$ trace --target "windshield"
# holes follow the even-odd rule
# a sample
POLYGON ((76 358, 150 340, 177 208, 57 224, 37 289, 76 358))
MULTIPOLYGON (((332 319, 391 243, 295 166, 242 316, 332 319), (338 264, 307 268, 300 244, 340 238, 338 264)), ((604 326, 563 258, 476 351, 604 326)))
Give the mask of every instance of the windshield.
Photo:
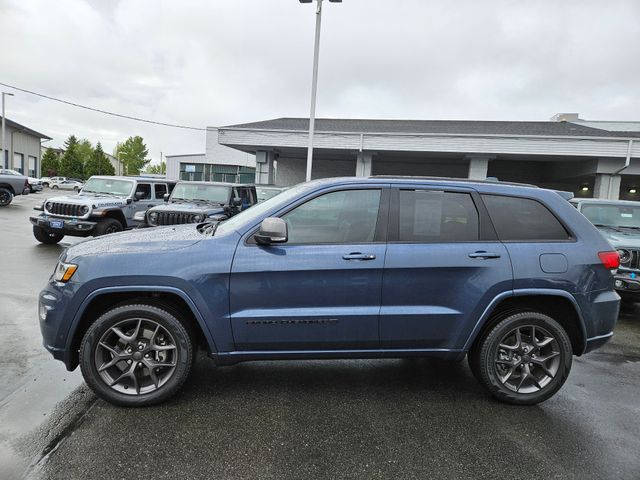
POLYGON ((281 193, 261 203, 255 205, 248 209, 243 211, 220 224, 217 230, 220 233, 225 233, 233 230, 237 230, 252 224, 262 217, 270 210, 278 210, 278 206, 283 206, 303 192, 311 188, 309 184, 303 183, 281 193))
POLYGON ((229 201, 231 188, 230 186, 220 185, 194 184, 184 183, 178 183, 175 187, 172 193, 171 200, 198 200, 221 204, 225 204, 229 201))
POLYGON ((595 226, 625 227, 640 228, 640 205, 606 205, 595 204, 591 205, 583 205, 582 212, 595 226))
POLYGON ((134 184, 133 181, 124 180, 107 178, 90 178, 86 183, 81 193, 101 193, 106 194, 128 196, 131 192, 134 184))

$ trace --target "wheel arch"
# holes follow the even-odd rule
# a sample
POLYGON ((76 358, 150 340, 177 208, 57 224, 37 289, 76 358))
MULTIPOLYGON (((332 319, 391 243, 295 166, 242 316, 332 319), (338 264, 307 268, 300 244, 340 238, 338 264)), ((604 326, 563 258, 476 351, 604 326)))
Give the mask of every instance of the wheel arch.
POLYGON ((9 190, 14 196, 16 195, 15 191, 12 185, 8 183, 0 183, 0 188, 4 188, 9 190))
POLYGON ((104 211, 106 212, 102 218, 103 219, 111 218, 119 221, 124 229, 127 229, 127 222, 124 214, 122 210, 115 208, 117 209, 111 209, 104 211))
POLYGON ((472 348, 476 340, 494 325, 507 316, 517 311, 530 310, 549 315, 562 325, 569 336, 572 346, 574 355, 580 356, 586 348, 587 333, 579 305, 573 296, 566 291, 546 289, 525 289, 505 292, 496 297, 485 310, 473 330, 464 347, 465 352, 472 348))
POLYGON ((211 352, 217 351, 214 341, 202 315, 193 301, 184 291, 174 287, 146 285, 142 286, 108 287, 98 289, 90 293, 81 304, 71 323, 67 336, 64 362, 68 370, 73 370, 78 366, 80 341, 92 323, 106 310, 125 303, 150 303, 164 307, 179 318, 186 319, 185 326, 189 329, 195 344, 202 344, 211 352))

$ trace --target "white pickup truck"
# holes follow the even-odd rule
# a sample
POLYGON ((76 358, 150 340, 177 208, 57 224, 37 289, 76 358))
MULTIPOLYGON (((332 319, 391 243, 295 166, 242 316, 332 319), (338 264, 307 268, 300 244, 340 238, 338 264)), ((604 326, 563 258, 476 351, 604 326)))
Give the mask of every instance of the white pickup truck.
POLYGON ((17 195, 27 194, 30 192, 30 188, 27 177, 16 172, 6 173, 11 171, 3 169, 0 173, 0 208, 9 205, 12 201, 14 196, 17 195))

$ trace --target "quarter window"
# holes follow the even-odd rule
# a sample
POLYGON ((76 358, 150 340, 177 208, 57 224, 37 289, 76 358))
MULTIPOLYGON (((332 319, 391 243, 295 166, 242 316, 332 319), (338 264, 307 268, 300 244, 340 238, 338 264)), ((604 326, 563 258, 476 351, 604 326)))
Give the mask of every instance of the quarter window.
POLYGON ((379 189, 373 190, 349 190, 333 192, 319 196, 309 201, 289 212, 282 217, 288 225, 288 242, 296 244, 345 243, 364 243, 373 242, 375 237, 381 193, 379 189))
POLYGON ((546 206, 535 200, 515 197, 492 195, 482 195, 483 199, 500 240, 507 241, 558 241, 567 240, 571 237, 565 228, 546 206))
POLYGON ((461 193, 425 190, 399 190, 399 241, 408 242, 440 242, 477 241, 479 237, 479 225, 478 214, 471 196, 466 193, 461 193))

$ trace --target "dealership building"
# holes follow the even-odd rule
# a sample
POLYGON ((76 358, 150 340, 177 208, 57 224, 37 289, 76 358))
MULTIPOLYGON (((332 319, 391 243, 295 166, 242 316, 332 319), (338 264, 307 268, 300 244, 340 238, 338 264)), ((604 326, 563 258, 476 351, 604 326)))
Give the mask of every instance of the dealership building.
MULTIPOLYGON (((333 119, 316 119, 315 127, 312 178, 344 176, 395 175, 440 176, 475 179, 496 178, 500 180, 535 184, 543 187, 572 191, 577 196, 616 199, 640 200, 640 122, 598 121, 581 120, 577 114, 557 114, 549 121, 453 121, 431 120, 333 119)), ((280 118, 269 120, 207 129, 207 153, 197 155, 167 156, 167 174, 169 178, 235 181, 245 182, 254 177, 256 183, 290 186, 305 180, 309 120, 304 118, 280 118)))

